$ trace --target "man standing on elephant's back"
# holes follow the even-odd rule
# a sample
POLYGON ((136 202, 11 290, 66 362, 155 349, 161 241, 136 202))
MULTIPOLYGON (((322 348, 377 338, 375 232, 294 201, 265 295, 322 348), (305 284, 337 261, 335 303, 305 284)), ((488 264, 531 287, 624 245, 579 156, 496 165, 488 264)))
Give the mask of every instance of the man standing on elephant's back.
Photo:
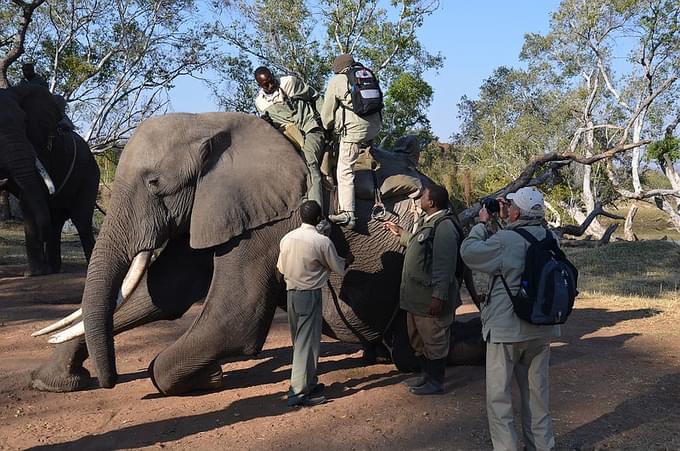
POLYGON ((290 388, 288 394, 288 406, 311 406, 323 403, 327 400, 321 393, 324 386, 318 382, 316 372, 320 346, 322 319, 322 298, 321 287, 327 282, 330 270, 343 276, 354 258, 350 252, 345 259, 339 257, 332 241, 326 236, 318 232, 316 227, 322 218, 321 206, 312 200, 302 203, 299 213, 303 223, 300 227, 286 234, 281 240, 277 269, 283 274, 287 289, 287 310, 293 348, 293 357, 290 388))

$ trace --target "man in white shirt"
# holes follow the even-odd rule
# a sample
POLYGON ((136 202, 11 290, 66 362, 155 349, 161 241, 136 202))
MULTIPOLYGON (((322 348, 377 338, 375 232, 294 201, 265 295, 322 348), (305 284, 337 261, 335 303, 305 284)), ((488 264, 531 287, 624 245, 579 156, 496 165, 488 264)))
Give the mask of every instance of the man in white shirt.
POLYGON ((323 384, 318 383, 316 372, 320 346, 322 322, 322 296, 321 289, 328 279, 330 270, 343 276, 354 259, 350 252, 344 259, 339 256, 331 240, 317 231, 316 226, 322 219, 321 207, 314 201, 305 201, 300 208, 299 213, 303 223, 300 227, 286 234, 281 240, 277 269, 283 274, 287 289, 287 311, 293 346, 293 356, 290 388, 288 394, 288 406, 311 406, 324 403, 327 399, 319 393, 323 390, 323 384))

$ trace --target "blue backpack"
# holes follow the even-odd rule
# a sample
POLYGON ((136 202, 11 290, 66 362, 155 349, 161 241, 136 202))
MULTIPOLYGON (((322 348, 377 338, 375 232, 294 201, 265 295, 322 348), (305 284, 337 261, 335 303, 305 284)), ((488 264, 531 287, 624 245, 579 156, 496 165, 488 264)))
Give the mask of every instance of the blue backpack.
POLYGON ((530 243, 526 254, 525 267, 522 275, 520 288, 517 294, 513 295, 502 275, 500 277, 507 292, 511 299, 515 312, 519 318, 535 325, 552 325, 565 323, 573 308, 574 301, 578 293, 577 288, 578 271, 558 246, 556 240, 552 234, 548 232, 543 240, 539 240, 526 230, 518 228, 512 230, 520 235, 530 243))

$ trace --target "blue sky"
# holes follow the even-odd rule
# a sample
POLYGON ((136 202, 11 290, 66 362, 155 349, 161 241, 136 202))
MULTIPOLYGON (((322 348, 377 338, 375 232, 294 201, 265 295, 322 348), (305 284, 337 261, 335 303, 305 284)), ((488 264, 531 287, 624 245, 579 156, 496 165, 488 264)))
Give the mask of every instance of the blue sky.
MULTIPOLYGON (((441 0, 440 9, 426 20, 418 35, 426 49, 434 53, 441 52, 446 59, 443 68, 437 73, 427 73, 425 78, 434 88, 434 98, 428 115, 435 133, 441 141, 448 141, 451 135, 458 130, 459 123, 456 106, 463 94, 476 99, 479 86, 499 65, 520 66, 518 56, 523 44, 524 34, 530 32, 547 33, 551 13, 558 8, 559 0, 479 0, 475 1, 441 0)), ((172 110, 177 111, 194 112, 215 111, 217 107, 208 89, 199 82, 191 79, 180 79, 171 93, 172 110)))

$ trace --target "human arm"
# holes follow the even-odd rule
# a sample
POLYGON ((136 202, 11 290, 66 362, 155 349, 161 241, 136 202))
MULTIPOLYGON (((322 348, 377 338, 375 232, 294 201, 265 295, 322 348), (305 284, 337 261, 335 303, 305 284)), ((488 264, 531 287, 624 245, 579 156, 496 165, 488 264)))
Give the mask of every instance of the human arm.
MULTIPOLYGON (((340 257, 332 241, 326 237, 326 239, 321 247, 321 252, 324 266, 334 272, 340 275, 344 275, 346 273, 349 266, 344 258, 340 257)), ((351 261, 355 258, 350 253, 348 257, 351 261)))
POLYGON ((483 223, 479 223, 472 228, 468 236, 462 241, 461 248, 461 257, 470 269, 490 274, 498 273, 501 269, 502 265, 502 244, 499 235, 502 231, 489 237, 486 227, 483 223))
POLYGON ((319 97, 319 93, 315 89, 296 77, 289 76, 291 77, 283 77, 281 81, 281 88, 288 97, 294 100, 302 100, 306 102, 313 103, 319 97), (292 79, 289 81, 283 79, 292 79))
POLYGON ((334 128, 335 113, 339 105, 339 100, 337 94, 338 81, 340 77, 336 75, 329 82, 324 98, 324 102, 320 112, 323 127, 328 130, 333 130, 334 128))

